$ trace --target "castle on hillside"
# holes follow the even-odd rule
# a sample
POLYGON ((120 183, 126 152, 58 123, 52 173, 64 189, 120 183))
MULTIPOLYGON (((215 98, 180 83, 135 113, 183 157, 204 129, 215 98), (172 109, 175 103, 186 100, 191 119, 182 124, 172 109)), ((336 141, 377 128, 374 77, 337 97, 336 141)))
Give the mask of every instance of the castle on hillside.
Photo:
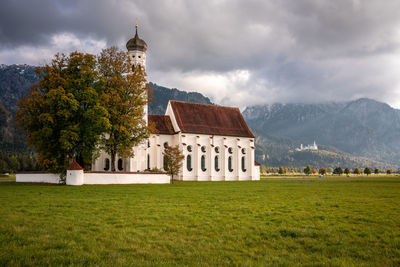
MULTIPOLYGON (((135 157, 131 158, 117 158, 116 166, 119 172, 144 172, 153 169, 164 169, 163 152, 165 147, 178 145, 184 155, 183 167, 176 179, 180 180, 199 181, 260 180, 260 168, 255 161, 255 143, 254 136, 248 127, 239 109, 235 107, 231 107, 176 101, 170 100, 164 115, 154 115, 148 114, 147 104, 145 108, 146 123, 153 126, 154 131, 147 140, 140 145, 133 148, 135 157)), ((135 36, 127 42, 126 47, 134 66, 139 65, 146 69, 146 57, 147 45, 145 41, 139 38, 137 26, 135 36)), ((103 151, 92 166, 92 171, 110 172, 110 156, 103 151)))
POLYGON ((318 147, 315 141, 314 142, 312 145, 303 146, 303 144, 300 145, 300 148, 296 148, 296 151, 314 150, 318 150, 318 147))

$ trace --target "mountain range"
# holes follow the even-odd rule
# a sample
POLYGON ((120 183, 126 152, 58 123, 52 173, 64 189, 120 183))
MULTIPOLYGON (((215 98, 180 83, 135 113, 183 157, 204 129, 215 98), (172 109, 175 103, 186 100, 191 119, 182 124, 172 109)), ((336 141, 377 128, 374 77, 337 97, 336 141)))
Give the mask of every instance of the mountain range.
MULTIPOLYGON (((341 166, 350 168, 359 167, 397 168, 400 164, 400 110, 395 109, 384 103, 369 99, 364 98, 353 101, 310 104, 284 104, 280 103, 247 107, 243 112, 243 116, 256 137, 256 160, 267 166, 303 166, 310 165, 316 168, 341 166), (309 150, 301 151, 295 150, 302 144, 312 144, 315 140, 319 148, 316 152, 309 150)), ((24 136, 15 125, 14 117, 19 99, 28 92, 32 83, 38 82, 33 66, 25 65, 0 65, 0 151, 29 151, 24 140, 24 136)), ((164 114, 169 100, 178 100, 208 104, 212 104, 211 100, 199 93, 181 91, 175 88, 171 89, 150 82, 148 86, 151 90, 152 100, 149 106, 149 114, 164 114)))

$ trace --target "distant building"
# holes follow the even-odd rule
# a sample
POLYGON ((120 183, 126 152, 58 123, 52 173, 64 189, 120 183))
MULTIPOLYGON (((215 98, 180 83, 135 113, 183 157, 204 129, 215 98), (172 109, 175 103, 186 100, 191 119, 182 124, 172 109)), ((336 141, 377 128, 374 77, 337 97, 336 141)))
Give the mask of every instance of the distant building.
POLYGON ((318 147, 315 141, 314 142, 312 145, 303 146, 303 144, 300 145, 300 148, 296 148, 296 151, 300 151, 313 150, 318 150, 318 147))

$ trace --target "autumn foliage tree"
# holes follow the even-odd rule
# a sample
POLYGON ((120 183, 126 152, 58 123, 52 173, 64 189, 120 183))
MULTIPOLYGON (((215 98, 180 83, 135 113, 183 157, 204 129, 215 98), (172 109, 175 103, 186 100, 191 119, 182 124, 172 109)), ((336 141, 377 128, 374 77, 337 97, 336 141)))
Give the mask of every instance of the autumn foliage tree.
POLYGON ((362 173, 361 172, 359 168, 355 168, 353 172, 353 173, 358 175, 362 173))
POLYGON ((325 168, 320 168, 319 170, 319 174, 324 175, 328 174, 327 173, 327 169, 325 168))
POLYGON ((182 152, 179 148, 178 146, 171 146, 167 145, 163 152, 164 158, 164 168, 170 176, 171 178, 171 182, 172 184, 174 180, 174 176, 178 175, 179 172, 182 167, 184 156, 182 152))
POLYGON ((98 67, 100 75, 100 86, 104 92, 102 96, 102 102, 108 112, 108 117, 110 125, 101 137, 101 148, 111 156, 111 170, 115 172, 115 164, 116 156, 125 157, 134 157, 133 147, 136 146, 149 136, 149 130, 145 121, 145 112, 144 108, 147 101, 146 75, 144 70, 140 65, 133 68, 127 53, 119 50, 115 46, 102 51, 98 58, 98 67))
POLYGON ((27 135, 27 143, 34 148, 38 156, 38 162, 45 169, 59 173, 64 172, 71 161, 76 160, 83 166, 90 166, 102 131, 108 128, 107 110, 102 106, 100 98, 103 92, 96 85, 98 74, 96 70, 96 60, 93 55, 74 52, 68 56, 61 54, 56 55, 50 64, 40 67, 35 70, 40 79, 39 83, 33 85, 32 89, 27 96, 21 99, 18 105, 17 118, 18 123, 27 135))

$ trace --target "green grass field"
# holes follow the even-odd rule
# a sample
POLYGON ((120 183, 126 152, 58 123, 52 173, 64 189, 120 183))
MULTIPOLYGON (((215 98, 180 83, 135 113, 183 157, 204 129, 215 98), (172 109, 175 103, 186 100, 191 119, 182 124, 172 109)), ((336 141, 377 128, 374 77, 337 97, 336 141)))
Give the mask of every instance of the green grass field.
POLYGON ((0 182, 0 266, 79 265, 119 266, 124 265, 140 266, 169 265, 203 266, 208 265, 270 265, 289 266, 296 265, 319 266, 391 266, 400 265, 400 178, 348 178, 307 179, 269 179, 256 182, 188 182, 171 185, 125 185, 72 187, 68 186, 24 184, 0 182))

